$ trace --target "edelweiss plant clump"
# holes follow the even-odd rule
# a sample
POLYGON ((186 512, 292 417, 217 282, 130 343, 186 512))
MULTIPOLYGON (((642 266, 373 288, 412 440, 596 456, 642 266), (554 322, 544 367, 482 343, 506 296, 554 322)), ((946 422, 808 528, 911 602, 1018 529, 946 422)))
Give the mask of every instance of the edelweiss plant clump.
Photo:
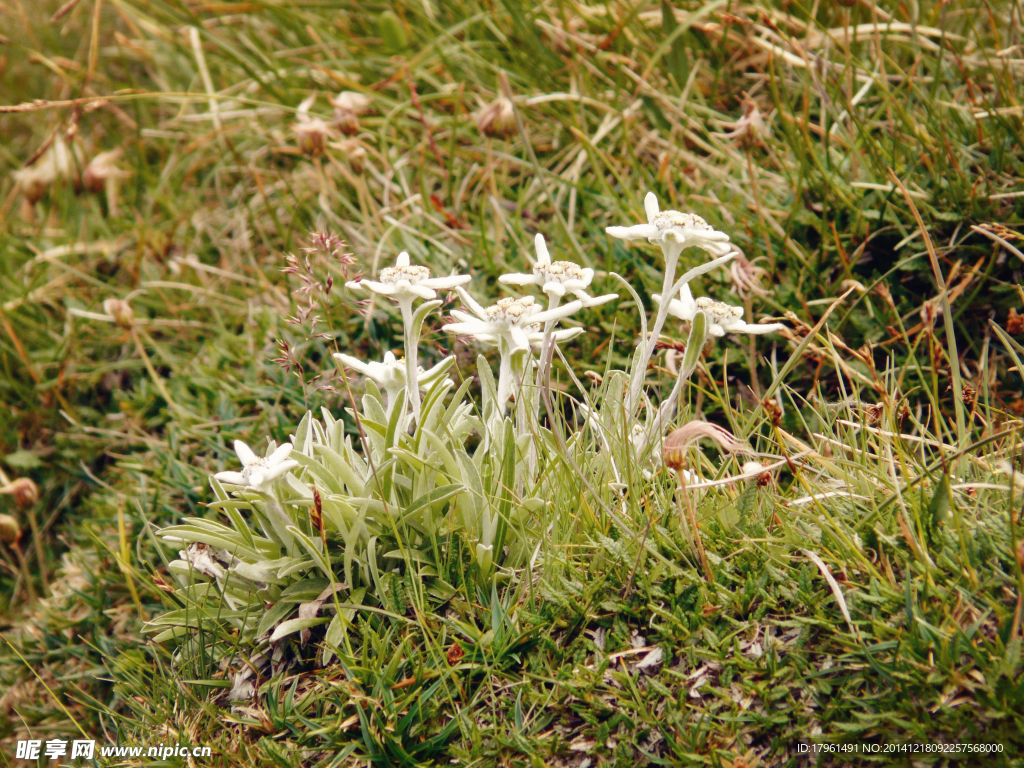
MULTIPOLYGON (((253 670, 286 658, 283 650, 293 637, 305 645, 315 628, 327 624, 320 647, 326 660, 341 652, 359 611, 405 614, 408 608, 447 600, 467 586, 465 574, 484 587, 546 565, 545 521, 575 515, 581 504, 579 484, 566 478, 582 464, 589 469, 577 478, 594 498, 587 503, 610 512, 625 536, 631 533, 613 509, 622 501, 624 462, 639 461, 654 471, 651 459, 673 417, 682 389, 708 339, 733 334, 767 334, 782 326, 744 322, 742 309, 692 294, 689 283, 733 258, 728 236, 693 214, 659 210, 655 196, 647 195, 647 224, 607 228, 611 237, 651 242, 662 250, 665 271, 654 317, 637 344, 629 371, 610 371, 596 400, 576 381, 580 393, 568 404, 581 418, 574 422, 551 403, 551 362, 558 347, 584 331, 566 324, 575 313, 613 301, 617 294, 591 295, 595 271, 570 261, 552 260, 543 236, 536 236, 536 260, 529 272, 501 276, 503 285, 539 289, 546 303, 531 294, 503 297, 486 307, 467 290, 468 275, 433 276, 404 252, 375 278, 345 283, 352 292, 371 292, 396 305, 404 327, 404 360, 388 350, 381 361, 366 362, 343 352, 333 355, 351 390, 364 393, 341 414, 322 409, 319 419, 309 412, 284 445, 269 441, 262 457, 240 441, 234 444, 241 467, 212 475, 213 510, 224 513, 227 522, 195 517, 159 533, 181 553, 170 569, 178 577, 181 608, 151 622, 159 641, 182 635, 197 644, 201 627, 237 633, 244 646, 256 649, 248 665, 236 674, 234 698, 251 695, 253 670), (451 375, 456 358, 449 355, 425 371, 418 363, 423 322, 441 306, 441 291, 455 291, 463 303, 442 330, 498 351, 497 380, 484 357, 478 357, 479 400, 471 399, 472 376, 457 387, 451 375), (645 387, 646 372, 660 334, 669 315, 690 323, 689 338, 679 373, 670 393, 655 404, 645 387), (684 249, 694 247, 713 256, 678 276, 676 271, 684 249)), ((671 469, 682 468, 674 453, 671 469)))

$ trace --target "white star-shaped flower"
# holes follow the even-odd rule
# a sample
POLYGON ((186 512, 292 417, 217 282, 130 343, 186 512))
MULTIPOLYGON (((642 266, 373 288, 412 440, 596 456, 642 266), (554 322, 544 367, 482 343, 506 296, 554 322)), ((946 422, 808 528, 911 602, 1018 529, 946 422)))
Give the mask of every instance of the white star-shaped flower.
MULTIPOLYGON (((678 299, 673 299, 669 302, 668 313, 682 320, 691 321, 699 310, 704 312, 708 322, 708 331, 712 336, 721 337, 728 333, 763 334, 774 332, 786 327, 780 323, 760 324, 749 324, 743 321, 744 309, 704 297, 694 299, 688 285, 684 285, 681 289, 678 299)), ((651 298, 660 306, 662 298, 660 294, 655 294, 651 298)))
MULTIPOLYGON (((561 319, 579 310, 583 305, 582 301, 575 300, 552 310, 544 310, 536 304, 533 296, 514 298, 510 297, 499 300, 495 305, 483 309, 465 290, 458 288, 460 295, 473 314, 453 309, 451 315, 461 322, 444 325, 443 330, 453 334, 471 336, 484 343, 497 344, 504 339, 511 351, 529 350, 531 346, 543 343, 544 336, 542 328, 545 322, 561 319)), ((578 335, 583 329, 574 328, 554 332, 550 337, 560 342, 578 335)))
POLYGON ((274 480, 283 475, 293 468, 298 466, 298 462, 288 458, 294 447, 289 443, 285 443, 278 447, 268 457, 258 457, 249 446, 240 440, 235 440, 234 449, 243 466, 242 472, 228 471, 215 474, 216 479, 224 483, 249 488, 262 492, 268 492, 274 480))
MULTIPOLYGON (((385 353, 383 362, 374 361, 366 363, 356 358, 336 352, 333 357, 346 366, 361 373, 371 379, 388 393, 389 403, 394 402, 394 398, 407 386, 407 367, 404 360, 397 360, 394 354, 389 351, 385 353)), ((455 360, 454 356, 449 356, 428 370, 419 367, 417 379, 420 388, 425 390, 445 372, 455 360)))
POLYGON ((365 288, 381 295, 387 296, 401 304, 405 302, 411 302, 417 298, 428 300, 435 299, 437 290, 449 290, 464 284, 472 278, 468 275, 454 275, 446 277, 432 278, 427 267, 410 264, 409 254, 403 251, 398 256, 394 267, 388 267, 381 270, 376 281, 364 279, 345 283, 348 288, 359 290, 365 288))
POLYGON ((579 299, 584 307, 596 306, 617 298, 617 294, 610 294, 598 297, 591 297, 586 291, 594 278, 594 269, 584 268, 573 262, 565 261, 552 262, 543 235, 538 233, 535 239, 537 262, 533 265, 532 274, 513 273, 504 275, 499 278, 499 282, 520 286, 533 285, 540 286, 553 306, 557 305, 562 298, 571 293, 579 299))
POLYGON ((673 242, 680 250, 691 246, 700 248, 716 256, 723 256, 731 251, 728 235, 716 230, 698 215, 671 210, 660 211, 657 197, 650 191, 645 198, 645 207, 649 223, 625 227, 607 227, 605 232, 614 237, 629 241, 646 239, 654 245, 668 245, 673 242))

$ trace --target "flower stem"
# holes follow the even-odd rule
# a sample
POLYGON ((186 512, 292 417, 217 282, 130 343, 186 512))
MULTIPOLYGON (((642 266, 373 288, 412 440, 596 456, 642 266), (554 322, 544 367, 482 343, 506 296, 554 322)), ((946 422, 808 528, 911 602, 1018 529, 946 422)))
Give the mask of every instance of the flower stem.
POLYGON ((418 424, 420 415, 420 395, 418 383, 418 354, 419 328, 414 328, 412 305, 411 298, 400 302, 404 328, 406 372, 408 397, 414 417, 418 424))
POLYGON ((638 404, 646 374, 647 367, 655 348, 658 338, 666 320, 677 266, 682 249, 678 243, 673 242, 665 244, 663 251, 666 265, 663 281, 662 298, 654 323, 647 339, 641 341, 643 348, 642 354, 636 362, 636 367, 632 372, 629 392, 626 404, 626 412, 632 414, 638 404))

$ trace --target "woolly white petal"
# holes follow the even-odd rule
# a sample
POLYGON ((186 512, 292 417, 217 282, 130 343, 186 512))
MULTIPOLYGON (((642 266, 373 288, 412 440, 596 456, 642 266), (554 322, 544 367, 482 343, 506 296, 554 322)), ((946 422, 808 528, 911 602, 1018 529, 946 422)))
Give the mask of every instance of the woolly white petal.
POLYGON ((410 264, 410 258, 408 252, 404 251, 397 256, 396 262, 396 267, 408 267, 410 264))
POLYGON ((550 320, 557 320, 568 316, 579 310, 582 306, 581 300, 575 300, 552 310, 543 311, 531 316, 530 321, 533 323, 545 323, 550 320))
POLYGON ((470 314, 462 311, 453 309, 450 313, 454 318, 462 323, 479 323, 483 321, 470 314))
POLYGON ((235 485, 244 486, 246 483, 244 477, 240 472, 232 471, 225 471, 214 474, 214 476, 219 482, 235 485))
POLYGON ((279 463, 284 462, 291 453, 293 449, 293 445, 290 443, 284 443, 276 448, 274 452, 268 457, 268 463, 271 465, 275 465, 279 463))
POLYGON ((443 331, 457 335, 474 335, 492 333, 492 329, 487 325, 478 320, 476 321, 453 323, 442 326, 443 331))
POLYGON ((275 465, 267 468, 263 475, 263 484, 269 483, 278 477, 283 475, 295 467, 299 466, 299 462, 292 460, 287 460, 275 465))
POLYGON ((654 225, 650 224, 640 224, 629 227, 606 227, 606 233, 613 237, 629 241, 646 239, 657 236, 659 232, 658 228, 654 225))
POLYGON ((680 296, 679 301, 683 308, 684 312, 692 317, 696 310, 696 303, 688 284, 684 284, 680 290, 680 296))
POLYGON ((485 309, 464 289, 460 287, 455 288, 463 302, 475 315, 483 320, 487 320, 487 314, 485 309))
POLYGON ((392 295, 396 293, 400 290, 398 286, 369 280, 362 280, 360 283, 360 287, 365 287, 372 291, 382 295, 392 295))
POLYGON ((581 291, 575 293, 582 302, 584 307, 592 307, 604 304, 618 298, 618 294, 609 294, 596 297, 592 297, 581 291))
POLYGON ((432 278, 421 280, 418 284, 425 287, 437 290, 448 290, 453 289, 468 282, 472 279, 470 275, 451 275, 453 276, 432 278))
POLYGON ((710 335, 717 337, 723 337, 725 334, 725 330, 720 325, 714 324, 709 325, 709 331, 710 335))
POLYGON ((530 346, 530 339, 522 328, 517 326, 511 326, 509 329, 509 333, 514 351, 515 350, 529 350, 530 346))
POLYGON ((424 284, 425 281, 414 285, 403 282, 404 294, 411 294, 425 300, 433 300, 436 296, 436 292, 424 284))
POLYGON ((645 211, 650 223, 659 214, 660 210, 658 201, 656 195, 652 192, 648 192, 644 200, 645 211))
POLYGON ((234 443, 234 449, 243 466, 245 468, 259 459, 247 444, 240 440, 236 440, 234 443))
POLYGON ((581 278, 579 279, 571 278, 562 281, 559 283, 563 288, 565 292, 570 292, 574 293, 585 290, 588 286, 590 281, 581 278))
POLYGON ((347 367, 365 375, 370 375, 371 371, 370 366, 358 359, 342 353, 335 353, 333 357, 347 367))
POLYGON ((263 490, 266 479, 265 471, 261 468, 255 467, 249 474, 247 486, 259 490, 263 490))
POLYGON ((758 335, 776 332, 785 328, 785 325, 779 323, 765 324, 749 324, 744 322, 738 324, 734 327, 727 329, 731 332, 734 332, 758 335))
POLYGON ((551 338, 559 342, 571 339, 583 333, 584 329, 580 327, 574 328, 564 329, 556 331, 551 334, 551 338))
POLYGON ((692 244, 705 250, 709 253, 715 256, 723 256, 732 252, 732 246, 726 241, 716 242, 705 239, 701 242, 695 242, 692 244))
POLYGON ((559 299, 565 296, 567 289, 566 285, 555 281, 551 281, 543 284, 542 289, 544 293, 550 296, 553 295, 559 298, 559 299))
POLYGON ((519 273, 512 273, 499 276, 499 283, 522 286, 539 284, 541 278, 535 275, 530 275, 519 273))
POLYGON ((535 238, 535 246, 538 259, 537 258, 537 263, 541 265, 548 265, 551 263, 549 254, 543 234, 538 233, 535 238))

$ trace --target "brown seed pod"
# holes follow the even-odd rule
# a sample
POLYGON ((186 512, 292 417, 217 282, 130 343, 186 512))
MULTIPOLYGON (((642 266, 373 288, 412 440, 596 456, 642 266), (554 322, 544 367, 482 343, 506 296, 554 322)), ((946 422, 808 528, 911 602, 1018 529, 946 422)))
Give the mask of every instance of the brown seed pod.
POLYGON ((514 107, 511 101, 505 96, 499 96, 497 99, 480 110, 476 117, 477 129, 484 135, 490 137, 508 138, 517 131, 515 119, 514 107))
POLYGON ((103 301, 103 310, 121 327, 125 329, 131 329, 134 325, 134 314, 129 304, 121 299, 111 298, 103 301))
POLYGON ((38 501, 40 496, 38 487, 30 478, 18 478, 7 485, 0 488, 0 493, 13 495, 15 501, 18 507, 23 509, 32 506, 38 501))
POLYGON ((370 97, 360 93, 351 91, 344 91, 329 100, 334 108, 334 123, 343 134, 353 135, 359 132, 359 125, 358 116, 366 112, 372 101, 370 97))
POLYGON ((20 538, 21 532, 18 522, 12 516, 4 514, 0 514, 0 540, 5 544, 13 544, 20 538))

